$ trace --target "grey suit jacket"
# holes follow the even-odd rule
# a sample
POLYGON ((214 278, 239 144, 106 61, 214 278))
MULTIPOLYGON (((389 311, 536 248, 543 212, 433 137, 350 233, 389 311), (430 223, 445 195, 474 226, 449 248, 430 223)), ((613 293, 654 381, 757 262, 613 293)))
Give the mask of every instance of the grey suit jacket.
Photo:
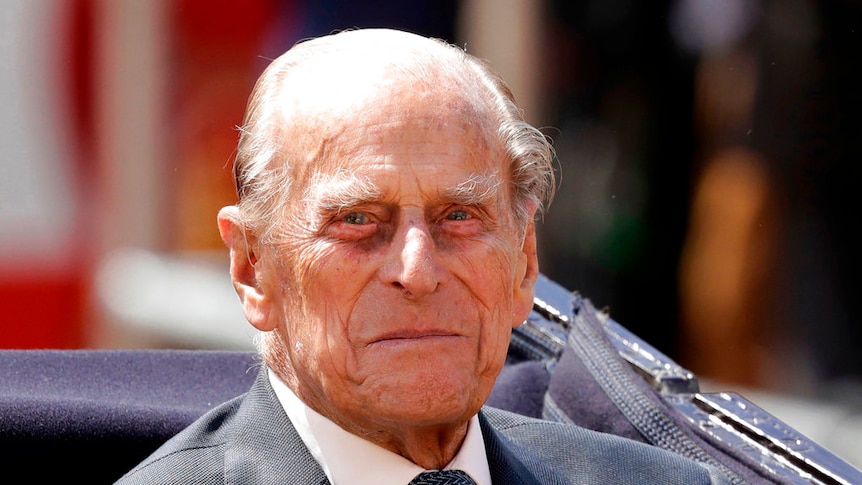
MULTIPOLYGON (((327 477, 303 443, 277 399, 263 368, 249 392, 213 409, 170 440, 117 482, 124 484, 329 484, 327 477)), ((590 431, 579 427, 528 418, 486 406, 479 415, 492 479, 495 484, 698 484, 723 483, 721 478, 710 469, 660 449, 614 436, 590 431)))

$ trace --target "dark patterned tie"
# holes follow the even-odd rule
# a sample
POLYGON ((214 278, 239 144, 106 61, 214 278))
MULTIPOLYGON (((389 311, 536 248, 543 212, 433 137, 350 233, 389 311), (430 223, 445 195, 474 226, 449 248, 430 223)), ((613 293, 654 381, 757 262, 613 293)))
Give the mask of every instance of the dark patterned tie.
POLYGON ((407 485, 477 485, 465 472, 458 470, 445 470, 443 471, 432 471, 420 473, 407 485))

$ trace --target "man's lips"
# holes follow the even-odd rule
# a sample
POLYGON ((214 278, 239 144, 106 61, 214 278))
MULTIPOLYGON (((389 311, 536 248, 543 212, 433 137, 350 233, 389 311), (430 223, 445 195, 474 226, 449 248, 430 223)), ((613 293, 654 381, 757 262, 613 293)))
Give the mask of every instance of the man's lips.
POLYGON ((426 331, 406 330, 401 330, 384 334, 371 340, 368 345, 381 345, 392 344, 390 345, 430 342, 435 340, 460 338, 464 336, 450 330, 430 330, 426 331))

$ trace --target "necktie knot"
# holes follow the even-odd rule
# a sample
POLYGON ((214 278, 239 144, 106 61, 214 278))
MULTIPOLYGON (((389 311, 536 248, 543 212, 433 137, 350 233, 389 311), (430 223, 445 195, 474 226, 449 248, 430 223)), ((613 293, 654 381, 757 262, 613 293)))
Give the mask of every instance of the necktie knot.
POLYGON ((444 470, 442 471, 432 471, 420 473, 407 485, 477 485, 465 472, 458 470, 444 470))

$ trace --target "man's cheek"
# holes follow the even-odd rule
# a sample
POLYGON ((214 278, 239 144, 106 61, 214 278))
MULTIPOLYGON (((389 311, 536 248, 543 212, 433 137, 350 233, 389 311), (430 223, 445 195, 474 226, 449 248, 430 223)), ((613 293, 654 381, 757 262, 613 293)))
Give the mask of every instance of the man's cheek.
POLYGON ((501 251, 486 251, 482 258, 468 256, 460 259, 455 271, 461 273, 460 278, 478 294, 484 294, 493 299, 503 296, 502 292, 508 293, 513 280, 513 275, 516 269, 516 261, 513 256, 501 251))

